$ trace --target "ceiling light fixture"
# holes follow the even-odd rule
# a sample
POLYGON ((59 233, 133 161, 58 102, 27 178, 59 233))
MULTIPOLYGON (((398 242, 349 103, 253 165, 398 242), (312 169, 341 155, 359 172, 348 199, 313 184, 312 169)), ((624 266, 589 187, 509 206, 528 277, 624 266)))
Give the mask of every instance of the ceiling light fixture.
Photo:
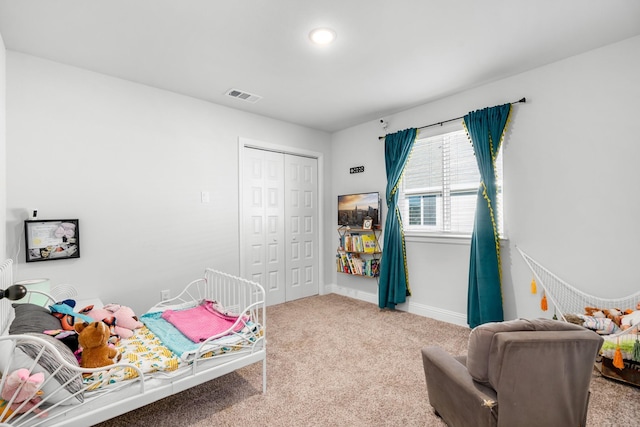
POLYGON ((316 28, 309 33, 309 37, 311 41, 315 44, 321 45, 325 45, 329 44, 334 41, 337 35, 335 31, 331 29, 327 28, 316 28))

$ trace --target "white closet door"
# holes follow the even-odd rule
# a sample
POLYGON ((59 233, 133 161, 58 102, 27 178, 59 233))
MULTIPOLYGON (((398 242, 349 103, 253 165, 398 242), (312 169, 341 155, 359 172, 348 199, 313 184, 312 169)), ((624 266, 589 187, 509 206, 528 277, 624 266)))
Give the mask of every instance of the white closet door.
POLYGON ((284 302, 286 297, 285 280, 285 267, 284 248, 285 243, 284 220, 284 158, 282 153, 278 153, 250 148, 244 148, 243 202, 244 232, 245 276, 259 283, 264 287, 267 294, 267 303, 270 305, 284 302))
POLYGON ((284 158, 285 202, 285 236, 286 246, 285 250, 286 268, 286 301, 292 300, 318 294, 319 290, 319 261, 318 206, 317 159, 286 154, 284 158))

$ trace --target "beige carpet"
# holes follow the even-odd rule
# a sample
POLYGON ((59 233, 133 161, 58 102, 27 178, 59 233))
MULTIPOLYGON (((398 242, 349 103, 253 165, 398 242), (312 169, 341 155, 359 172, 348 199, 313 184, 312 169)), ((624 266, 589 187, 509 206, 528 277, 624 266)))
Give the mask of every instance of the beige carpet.
MULTIPOLYGON (((453 354, 465 354, 469 329, 399 311, 382 311, 372 304, 331 294, 312 297, 267 308, 268 351, 267 364, 268 378, 266 395, 261 393, 261 363, 251 366, 103 423, 99 427, 132 426, 440 426, 445 425, 433 412, 428 402, 420 349, 427 344, 437 344, 453 354)), ((640 389, 603 378, 595 369, 587 426, 640 426, 640 389)))

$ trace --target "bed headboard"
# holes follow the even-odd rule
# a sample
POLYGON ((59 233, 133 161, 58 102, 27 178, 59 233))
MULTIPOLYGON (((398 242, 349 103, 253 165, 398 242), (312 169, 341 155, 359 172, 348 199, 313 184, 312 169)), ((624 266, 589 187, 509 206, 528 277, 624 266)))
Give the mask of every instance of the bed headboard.
MULTIPOLYGON (((9 299, 5 298, 0 299, 0 335, 5 333, 13 318, 14 312, 9 299)), ((9 259, 0 264, 0 289, 5 289, 13 284, 13 267, 12 269, 13 260, 9 259)))

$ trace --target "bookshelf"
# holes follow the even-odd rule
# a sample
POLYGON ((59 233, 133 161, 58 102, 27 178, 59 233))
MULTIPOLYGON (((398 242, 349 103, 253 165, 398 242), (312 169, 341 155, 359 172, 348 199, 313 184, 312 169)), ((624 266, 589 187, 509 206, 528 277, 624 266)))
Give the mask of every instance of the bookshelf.
POLYGON ((340 273, 354 275, 369 278, 378 278, 380 269, 380 260, 382 253, 379 240, 382 229, 373 229, 353 228, 346 226, 338 227, 339 243, 336 256, 336 270, 340 273))

